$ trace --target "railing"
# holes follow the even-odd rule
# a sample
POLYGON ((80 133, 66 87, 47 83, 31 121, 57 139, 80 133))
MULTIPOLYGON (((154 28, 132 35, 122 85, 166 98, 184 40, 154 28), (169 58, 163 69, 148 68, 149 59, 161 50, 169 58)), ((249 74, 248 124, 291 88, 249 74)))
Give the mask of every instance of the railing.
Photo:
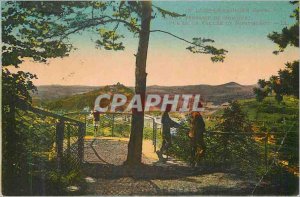
POLYGON ((158 139, 158 137, 159 135, 161 140, 162 123, 159 121, 158 121, 156 117, 148 115, 146 115, 144 116, 152 121, 152 140, 154 148, 154 152, 156 152, 159 143, 158 142, 159 137, 158 139))
MULTIPOLYGON (((95 128, 92 114, 88 113, 80 112, 73 112, 71 113, 64 114, 64 116, 71 117, 74 119, 79 120, 86 123, 86 135, 91 136, 114 137, 122 137, 129 138, 131 128, 131 124, 132 114, 130 113, 125 113, 115 112, 113 113, 109 112, 101 113, 100 118, 99 125, 95 128)), ((153 141, 154 151, 156 151, 159 143, 158 136, 161 140, 160 132, 161 128, 161 123, 153 116, 145 114, 144 119, 144 138, 148 139, 153 141)))
MULTIPOLYGON (((227 169, 232 169, 256 180, 270 172, 270 170, 276 171, 280 170, 279 174, 281 175, 288 176, 283 172, 285 171, 299 176, 298 166, 299 152, 299 136, 298 131, 287 130, 282 132, 242 132, 236 133, 230 132, 208 131, 204 133, 204 139, 206 146, 206 151, 203 157, 199 161, 199 165, 206 167, 227 169)), ((179 130, 177 135, 173 136, 172 140, 173 144, 170 150, 170 154, 174 156, 182 159, 188 162, 190 159, 190 149, 189 138, 184 132, 179 130)))
MULTIPOLYGON (((289 166, 286 164, 289 159, 296 156, 294 155, 290 155, 298 152, 298 147, 297 142, 298 136, 298 132, 293 131, 261 132, 240 132, 236 133, 232 132, 208 131, 204 133, 204 142, 205 140, 207 150, 205 156, 201 162, 205 165, 217 166, 221 165, 226 168, 226 166, 238 166, 249 172, 250 174, 254 171, 259 171, 263 173, 267 171, 274 160, 281 165, 289 166), (281 145, 281 141, 283 141, 283 145, 281 145), (294 145, 288 143, 296 143, 294 145), (281 146, 280 150, 277 149, 281 146)), ((123 137, 128 138, 130 134, 131 122, 131 113, 104 113, 100 115, 100 123, 97 132, 94 132, 93 117, 86 114, 78 113, 74 113, 70 116, 78 120, 86 122, 86 134, 89 135, 119 137, 123 137)), ((187 135, 187 128, 184 129, 180 128, 175 135, 172 135, 173 146, 170 149, 169 154, 187 161, 189 161, 190 153, 190 141, 187 135)), ((160 147, 162 142, 161 129, 162 125, 158 118, 145 113, 144 120, 144 139, 148 139, 152 140, 154 152, 160 147)), ((267 122, 268 123, 261 123, 262 127, 265 124, 272 124, 267 122)))
POLYGON ((40 153, 47 157, 51 160, 56 160, 56 165, 58 170, 61 170, 64 162, 68 161, 69 168, 79 168, 83 162, 84 156, 84 145, 85 127, 85 123, 65 116, 60 115, 41 109, 29 106, 25 108, 19 108, 18 115, 19 115, 20 123, 30 124, 33 129, 32 135, 35 135, 36 145, 33 151, 36 155, 40 153), (39 149, 40 142, 48 145, 46 146, 41 146, 39 149))

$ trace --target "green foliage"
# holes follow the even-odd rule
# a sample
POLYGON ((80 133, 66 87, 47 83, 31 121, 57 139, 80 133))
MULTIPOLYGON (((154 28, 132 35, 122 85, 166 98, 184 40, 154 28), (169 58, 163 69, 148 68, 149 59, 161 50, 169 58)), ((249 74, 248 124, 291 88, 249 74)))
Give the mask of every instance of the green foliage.
POLYGON ((162 16, 162 17, 166 18, 166 16, 175 17, 183 17, 187 15, 184 14, 180 14, 173 12, 160 8, 161 7, 155 6, 154 5, 152 6, 158 10, 158 11, 162 16))
MULTIPOLYGON (((63 57, 68 56, 71 50, 74 49, 73 44, 69 42, 69 36, 90 29, 101 29, 99 33, 100 38, 96 42, 97 47, 103 47, 107 50, 123 50, 124 46, 120 40, 124 37, 117 31, 120 24, 121 24, 135 35, 140 33, 141 29, 141 14, 142 2, 134 1, 122 1, 118 2, 110 1, 104 2, 86 1, 78 1, 74 2, 62 1, 50 2, 52 1, 31 2, 17 1, 13 2, 8 1, 1 2, 2 24, 2 59, 3 67, 10 66, 18 67, 25 58, 30 58, 36 61, 45 62, 50 58, 63 57)), ((37 135, 35 131, 31 131, 31 125, 24 124, 16 119, 17 107, 31 104, 31 98, 28 91, 36 90, 31 81, 36 76, 21 71, 16 74, 10 73, 7 69, 3 69, 3 98, 5 98, 2 111, 4 116, 3 125, 3 144, 4 171, 3 175, 7 181, 4 190, 6 194, 17 194, 22 193, 22 186, 18 191, 13 189, 15 178, 27 179, 29 175, 27 163, 23 161, 30 157, 30 152, 36 146, 27 144, 28 134, 37 135), (26 148, 27 145, 32 149, 28 152, 26 148), (22 124, 22 129, 16 127, 22 124)), ((75 104, 66 99, 65 103, 57 102, 50 104, 50 108, 59 108, 67 106, 68 109, 81 109, 87 105, 91 106, 94 101, 95 97, 90 97, 90 100, 84 100, 80 96, 75 99, 75 104)), ((203 45, 201 53, 214 54, 213 61, 223 61, 225 50, 219 50, 211 46, 207 46, 203 45)), ((178 17, 179 14, 155 7, 164 16, 178 17)), ((44 143, 47 148, 49 143, 44 143)))
POLYGON ((289 62, 288 61, 285 65, 285 69, 282 69, 278 71, 278 76, 274 75, 270 77, 269 81, 262 80, 260 79, 258 83, 260 87, 261 88, 254 88, 254 92, 258 101, 262 101, 269 93, 274 92, 276 101, 280 103, 283 99, 283 95, 291 95, 297 98, 299 98, 299 61, 295 61, 291 63, 289 62))
MULTIPOLYGON (((280 103, 283 99, 283 95, 292 95, 299 99, 299 61, 297 60, 291 63, 287 61, 285 69, 279 71, 277 76, 271 76, 269 81, 267 82, 260 80, 259 85, 263 88, 263 86, 268 86, 269 89, 275 93, 275 99, 280 103), (261 83, 261 82, 265 82, 266 83, 261 83)), ((288 46, 299 47, 299 1, 295 1, 290 3, 296 7, 293 12, 293 14, 289 17, 297 19, 296 20, 295 24, 290 27, 284 27, 280 33, 274 32, 268 35, 268 38, 278 45, 279 49, 273 52, 276 55, 285 50, 288 46)), ((256 96, 260 98, 261 91, 256 91, 256 96)))
POLYGON ((235 133, 242 132, 251 132, 251 126, 248 120, 247 119, 246 115, 242 110, 241 106, 237 101, 233 101, 227 109, 226 107, 221 117, 221 123, 220 123, 215 127, 219 130, 225 132, 231 132, 235 133))
POLYGON ((213 55, 211 58, 212 62, 223 62, 225 58, 226 53, 228 53, 228 51, 224 49, 218 49, 211 45, 206 45, 206 43, 212 43, 215 41, 211 39, 202 38, 201 37, 197 38, 193 38, 192 46, 185 48, 193 53, 198 53, 209 54, 213 55))
POLYGON ((116 124, 114 127, 114 136, 119 137, 124 137, 128 138, 130 135, 130 124, 122 125, 124 124, 116 124))
POLYGON ((295 19, 296 20, 295 24, 290 27, 284 27, 281 31, 280 33, 276 32, 274 32, 268 35, 268 38, 278 45, 279 49, 278 50, 273 52, 276 55, 284 51, 286 47, 290 45, 290 46, 299 47, 299 2, 297 1, 291 3, 294 4, 296 8, 294 9, 293 13, 290 17, 295 19))
MULTIPOLYGON (((298 131, 298 122, 294 120, 299 118, 299 100, 289 96, 283 96, 283 103, 277 103, 273 96, 271 97, 266 97, 262 102, 258 102, 253 99, 239 100, 243 110, 247 115, 252 122, 265 122, 265 126, 269 129, 275 126, 278 127, 284 123, 278 121, 278 124, 275 124, 277 121, 283 118, 287 121, 287 126, 284 128, 288 129, 288 127, 293 125, 292 122, 296 123, 296 125, 292 127, 292 131, 298 131)), ((279 130, 282 131, 284 130, 279 130)))
POLYGON ((296 97, 297 98, 299 98, 299 61, 295 61, 291 63, 289 62, 288 61, 285 65, 285 69, 281 69, 278 73, 283 91, 283 94, 286 95, 292 95, 296 97))
POLYGON ((12 65, 16 67, 22 62, 24 57, 32 58, 36 61, 45 62, 47 58, 60 57, 67 56, 69 51, 71 50, 71 46, 62 42, 61 40, 45 39, 45 36, 53 29, 58 29, 57 25, 54 21, 45 23, 46 18, 44 13, 37 12, 35 6, 28 6, 22 2, 1 2, 2 6, 2 65, 7 66, 12 65), (25 7, 24 9, 23 4, 25 7))
POLYGON ((8 108, 13 106, 10 105, 20 105, 25 106, 30 104, 32 100, 31 101, 30 91, 33 92, 37 90, 35 86, 33 84, 31 80, 36 78, 36 76, 31 74, 27 72, 19 71, 16 73, 11 73, 8 69, 4 68, 2 70, 2 94, 3 94, 2 98, 3 98, 2 102, 4 113, 9 113, 10 109, 8 108))
POLYGON ((253 88, 253 91, 256 97, 256 100, 260 102, 264 101, 262 100, 269 94, 267 92, 260 88, 253 88))
MULTIPOLYGON (((262 102, 257 102, 252 99, 238 101, 240 102, 244 112, 245 112, 255 126, 260 128, 264 128, 264 132, 268 131, 271 132, 283 132, 289 131, 282 148, 280 152, 280 159, 288 161, 288 167, 294 167, 299 165, 298 161, 299 159, 299 121, 298 123, 299 115, 299 100, 292 97, 283 96, 283 100, 280 104, 275 101, 273 97, 268 97, 262 102)), ((276 138, 276 145, 280 144, 283 136, 282 134, 279 134, 275 136, 276 138)), ((274 149, 276 147, 270 147, 274 149)))
MULTIPOLYGON (((238 172, 241 172, 245 175, 252 176, 259 176, 264 172, 263 159, 263 150, 259 143, 255 142, 251 135, 246 135, 252 133, 252 126, 247 118, 246 114, 243 112, 242 108, 238 102, 232 102, 228 108, 225 108, 221 116, 221 119, 217 122, 215 127, 211 128, 214 133, 209 130, 204 134, 204 139, 206 146, 206 152, 199 164, 205 167, 218 167, 228 169, 234 169, 238 172)), ((170 153, 186 161, 190 160, 191 149, 190 144, 190 140, 185 130, 180 130, 173 138, 173 145, 170 149, 170 153)))
POLYGON ((263 79, 259 79, 258 82, 259 87, 257 88, 253 88, 253 91, 256 97, 257 101, 261 102, 266 97, 272 92, 272 90, 270 86, 270 81, 267 81, 263 79))
MULTIPOLYGON (((70 157, 63 157, 62 168, 60 172, 57 171, 57 163, 55 147, 55 142, 56 120, 49 117, 40 116, 31 112, 16 109, 15 126, 15 135, 11 136, 11 133, 3 133, 3 148, 2 173, 5 183, 3 186, 3 190, 4 194, 17 195, 61 195, 66 194, 66 187, 69 184, 78 184, 82 177, 78 168, 74 164, 77 158, 73 158, 71 154, 70 157), (13 140, 12 147, 9 143, 13 140), (16 181, 18 183, 18 187, 15 186, 16 181), (56 178, 52 176, 56 173, 56 178), (12 139, 9 137, 15 137, 12 139)), ((70 131, 70 136, 74 136, 74 131, 70 131)), ((7 121, 5 118, 5 130, 7 127, 7 121)))
MULTIPOLYGON (((259 176, 264 172, 263 159, 262 154, 263 150, 256 141, 255 142, 251 135, 244 134, 247 132, 252 133, 251 125, 241 107, 237 102, 233 102, 230 107, 224 110, 222 117, 222 121, 217 123, 216 127, 212 128, 205 133, 204 138, 206 146, 206 152, 200 164, 204 167, 217 167, 227 169, 235 169, 235 172, 242 172, 246 176, 259 176), (222 131, 218 133, 213 133, 210 131, 222 131)), ((169 151, 173 155, 186 161, 189 162, 191 153, 190 139, 187 134, 186 130, 180 129, 178 133, 172 138, 173 144, 169 151)), ((184 126, 188 128, 188 125, 184 126)))
POLYGON ((278 195, 293 196, 298 195, 299 191, 299 178, 282 166, 276 164, 264 178, 264 180, 268 180, 270 182, 270 186, 258 188, 254 195, 278 195), (272 193, 269 192, 271 191, 272 193))
MULTIPOLYGON (((106 113, 100 115, 100 122, 97 135, 98 134, 99 136, 116 137, 127 138, 130 136, 131 120, 131 115, 123 114, 106 114, 106 113)), ((144 139, 152 140, 153 138, 153 129, 152 124, 148 125, 144 125, 143 135, 144 139)), ((94 130, 93 120, 88 118, 86 126, 86 135, 90 136, 94 136, 95 135, 94 130)), ((79 113, 75 115, 70 114, 69 117, 80 121, 85 121, 85 116, 83 113, 79 113)), ((161 136, 157 137, 158 141, 162 140, 161 139, 161 136)))
POLYGON ((120 35, 117 34, 116 31, 110 31, 103 29, 99 29, 99 32, 102 38, 102 40, 97 40, 96 43, 98 47, 99 45, 100 49, 102 45, 106 50, 122 50, 126 47, 124 47, 122 42, 118 43, 116 43, 117 40, 121 38, 124 38, 124 36, 120 35))
MULTIPOLYGON (((73 167, 71 169, 72 164, 72 160, 77 159, 75 158, 69 157, 64 157, 62 162, 63 164, 62 169, 61 171, 55 170, 56 164, 55 160, 49 161, 47 161, 44 165, 45 169, 42 170, 44 171, 36 171, 34 176, 33 179, 37 181, 42 178, 42 174, 40 173, 44 173, 43 175, 43 179, 39 181, 43 181, 45 185, 45 194, 48 195, 82 195, 84 192, 86 185, 84 182, 82 173, 80 170, 73 167), (72 185, 76 185, 81 187, 79 191, 71 193, 67 191, 67 187, 72 185)), ((35 189, 34 194, 39 195, 43 195, 43 193, 39 193, 38 188, 39 187, 41 187, 42 182, 37 182, 34 188, 35 189)))
POLYGON ((256 158, 259 153, 259 146, 254 140, 251 135, 243 134, 238 133, 251 133, 253 132, 251 124, 247 118, 246 114, 244 113, 240 104, 236 101, 233 101, 228 108, 225 108, 224 112, 221 117, 221 122, 216 125, 216 129, 222 132, 229 132, 228 134, 224 134, 217 138, 216 139, 221 141, 221 143, 223 146, 223 159, 226 163, 228 160, 238 164, 241 168, 245 168, 244 170, 248 169, 248 170, 253 170, 251 166, 252 165, 254 166, 262 161, 257 160, 255 165, 250 162, 252 160, 256 158))
POLYGON ((16 108, 31 105, 31 100, 30 91, 37 91, 31 80, 37 77, 27 72, 20 71, 13 73, 8 70, 7 66, 19 67, 25 57, 30 58, 36 61, 45 62, 47 58, 67 56, 70 46, 61 43, 63 41, 57 40, 45 39, 45 35, 53 28, 55 28, 56 23, 43 23, 44 18, 43 13, 37 13, 35 7, 31 7, 27 9, 23 8, 22 4, 26 6, 25 2, 1 2, 2 28, 2 99, 3 130, 2 134, 3 146, 3 158, 2 162, 3 170, 3 192, 7 195, 27 195, 31 194, 29 180, 33 178, 32 171, 32 161, 39 160, 43 152, 47 152, 46 147, 51 147, 53 138, 50 133, 44 132, 44 121, 37 118, 30 119, 28 114, 23 114, 16 108), (41 136, 48 137, 46 141, 41 141, 41 136), (43 142, 38 147, 36 142, 43 142), (37 121, 41 125, 34 126, 37 121), (14 187, 17 181, 19 187, 14 187))
MULTIPOLYGON (((89 1, 83 2, 51 2, 47 2, 5 2, 2 6, 2 17, 4 33, 3 40, 5 44, 3 46, 3 61, 4 65, 17 65, 21 63, 23 57, 30 57, 37 61, 46 62, 47 58, 61 57, 68 56, 69 52, 73 49, 73 44, 69 42, 68 37, 72 34, 79 33, 86 30, 93 29, 98 29, 100 38, 95 43, 98 48, 103 48, 107 50, 124 50, 123 42, 119 41, 124 36, 120 33, 118 33, 120 24, 135 35, 141 31, 141 2, 135 1, 128 1, 112 2, 114 1, 100 2, 89 1)), ((224 61, 225 55, 227 51, 223 49, 218 49, 210 45, 203 44, 212 40, 209 39, 194 38, 192 42, 188 42, 194 45, 186 48, 194 53, 201 53, 213 55, 212 62, 224 61)), ((153 5, 154 9, 165 18, 166 16, 175 17, 183 17, 184 15, 169 11, 153 5)))
POLYGON ((93 28, 100 29, 104 29, 106 33, 99 33, 100 39, 96 41, 97 47, 102 46, 106 49, 121 50, 125 49, 121 42, 117 43, 115 42, 123 36, 116 33, 119 24, 123 24, 128 30, 134 33, 139 32, 139 24, 137 23, 140 12, 140 3, 134 4, 130 2, 94 2, 91 1, 87 2, 6 2, 2 3, 2 24, 3 34, 2 39, 4 44, 2 49, 3 51, 3 59, 2 61, 4 65, 17 65, 21 63, 23 57, 30 57, 37 61, 45 62, 49 58, 68 56, 69 52, 73 49, 72 43, 69 42, 68 37, 69 35, 93 28))
POLYGON ((25 192, 29 190, 22 184, 29 176, 28 171, 29 167, 26 161, 27 161, 29 156, 28 151, 29 147, 26 143, 29 137, 28 129, 29 129, 31 125, 24 122, 17 118, 17 107, 30 105, 31 99, 29 91, 34 91, 36 90, 31 81, 35 76, 29 73, 20 71, 16 73, 12 73, 2 67, 2 144, 3 142, 2 151, 2 177, 5 181, 3 185, 3 192, 6 194, 17 194, 18 191, 25 192), (20 185, 19 190, 15 189, 12 182, 19 181, 20 185))
POLYGON ((52 100, 45 102, 43 107, 45 107, 51 110, 56 110, 54 111, 62 110, 68 112, 73 111, 78 112, 82 112, 83 108, 89 106, 90 109, 93 109, 95 104, 95 99, 101 94, 110 94, 112 95, 116 93, 118 94, 122 94, 126 95, 130 100, 131 96, 132 98, 133 92, 130 88, 128 88, 123 85, 113 85, 109 86, 106 86, 97 90, 81 94, 70 96, 63 98, 52 100))
POLYGON ((143 131, 143 135, 144 139, 152 140, 153 138, 153 128, 147 127, 145 127, 143 131))
POLYGON ((175 156, 185 161, 189 162, 191 158, 190 159, 191 151, 190 139, 188 136, 186 131, 181 129, 180 128, 178 132, 172 139, 172 145, 168 150, 170 154, 175 156))

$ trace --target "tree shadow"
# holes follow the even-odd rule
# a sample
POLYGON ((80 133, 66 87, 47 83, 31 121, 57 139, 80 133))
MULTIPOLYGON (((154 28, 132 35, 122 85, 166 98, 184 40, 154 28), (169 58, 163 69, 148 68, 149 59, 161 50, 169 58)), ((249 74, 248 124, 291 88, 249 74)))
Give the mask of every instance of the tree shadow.
POLYGON ((224 196, 241 195, 249 195, 251 194, 251 190, 249 189, 242 189, 238 187, 234 188, 229 188, 224 186, 212 185, 213 186, 200 187, 202 188, 197 188, 193 191, 184 188, 178 189, 170 189, 164 188, 159 190, 158 195, 173 195, 177 196, 188 195, 220 195, 224 196))
MULTIPOLYGON (((194 169, 189 167, 181 166, 166 166, 144 165, 133 167, 122 165, 121 166, 97 164, 85 163, 84 170, 85 174, 102 181, 107 180, 111 183, 116 181, 116 183, 126 177, 126 180, 134 182, 132 183, 147 181, 150 187, 154 188, 153 194, 158 195, 250 195, 254 185, 243 180, 240 176, 232 174, 221 169, 203 168, 194 169), (220 183, 219 181, 219 177, 223 177, 227 180, 220 183), (234 182, 237 184, 227 184, 228 180, 230 183, 234 182), (211 176, 216 176, 217 178, 210 179, 211 176)), ((152 193, 145 193, 142 195, 152 195, 152 193)), ((134 188, 128 188, 128 190, 134 190, 134 188)))
POLYGON ((199 168, 193 168, 185 166, 178 166, 174 165, 166 166, 150 165, 140 164, 142 165, 132 167, 127 165, 115 165, 109 164, 89 163, 85 163, 83 167, 83 171, 88 175, 97 178, 101 178, 112 179, 124 177, 131 177, 135 179, 152 180, 157 179, 164 180, 177 179, 186 177, 191 176, 195 176, 209 174, 219 172, 231 173, 225 170, 216 168, 208 168, 210 167, 204 168, 205 167, 199 168))

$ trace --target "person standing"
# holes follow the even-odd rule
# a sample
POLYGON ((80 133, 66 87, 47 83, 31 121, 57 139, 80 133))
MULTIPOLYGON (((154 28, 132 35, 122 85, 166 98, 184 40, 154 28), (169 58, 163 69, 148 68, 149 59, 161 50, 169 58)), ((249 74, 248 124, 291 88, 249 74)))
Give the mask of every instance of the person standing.
MULTIPOLYGON (((191 112, 191 129, 188 135, 189 135, 191 144, 191 158, 190 162, 191 166, 195 167, 195 164, 199 164, 200 159, 203 158, 206 150, 206 146, 204 141, 205 123, 202 116, 200 112, 196 111, 198 112, 191 112)), ((200 102, 199 106, 202 107, 202 105, 200 102)))
POLYGON ((100 112, 96 110, 94 110, 93 113, 94 127, 94 135, 97 136, 99 126, 100 120, 100 112))
POLYGON ((170 129, 173 128, 177 128, 181 126, 181 125, 172 120, 169 116, 169 113, 171 110, 172 105, 167 105, 166 109, 162 116, 162 144, 161 149, 156 152, 160 161, 164 160, 164 159, 162 155, 166 153, 168 149, 171 145, 172 144, 171 137, 171 133, 170 129))
POLYGON ((105 113, 105 108, 108 108, 110 105, 110 100, 106 98, 102 98, 104 99, 101 99, 100 104, 99 102, 100 109, 95 110, 97 109, 95 108, 93 112, 94 126, 94 131, 96 137, 98 134, 98 129, 100 126, 100 114, 103 113, 101 114, 105 113))

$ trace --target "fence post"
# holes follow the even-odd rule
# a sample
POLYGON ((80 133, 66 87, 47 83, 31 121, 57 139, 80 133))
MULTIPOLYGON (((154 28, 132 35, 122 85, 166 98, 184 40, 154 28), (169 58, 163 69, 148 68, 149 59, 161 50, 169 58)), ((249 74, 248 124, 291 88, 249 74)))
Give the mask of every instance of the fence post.
POLYGON ((223 159, 222 157, 223 161, 223 164, 228 165, 227 161, 226 160, 228 159, 228 155, 229 155, 227 146, 228 144, 228 137, 227 133, 223 133, 223 141, 222 139, 223 147, 223 159))
POLYGON ((114 137, 114 124, 115 120, 114 122, 115 116, 114 112, 112 115, 112 137, 114 137))
POLYGON ((59 119, 59 121, 56 125, 56 143, 57 159, 57 167, 60 172, 61 169, 63 154, 63 148, 64 132, 64 121, 61 119, 59 119))
POLYGON ((155 128, 154 135, 155 133, 154 137, 155 135, 154 139, 155 137, 154 142, 154 149, 156 153, 157 147, 157 124, 155 121, 155 128))
POLYGON ((154 152, 156 152, 156 127, 155 118, 152 119, 153 123, 153 139, 152 139, 154 147, 154 152))
POLYGON ((70 140, 71 135, 70 137, 70 124, 68 124, 67 127, 67 153, 69 158, 70 156, 71 150, 70 149, 71 145, 70 140))
POLYGON ((86 125, 83 123, 79 125, 78 138, 78 155, 80 163, 81 164, 83 163, 84 159, 84 141, 85 131, 86 125))
POLYGON ((265 151, 264 157, 265 163, 265 169, 267 172, 268 168, 268 132, 267 134, 266 132, 264 141, 265 151))
POLYGON ((154 126, 155 122, 153 117, 152 120, 152 143, 154 146, 154 138, 155 140, 154 135, 154 126))

